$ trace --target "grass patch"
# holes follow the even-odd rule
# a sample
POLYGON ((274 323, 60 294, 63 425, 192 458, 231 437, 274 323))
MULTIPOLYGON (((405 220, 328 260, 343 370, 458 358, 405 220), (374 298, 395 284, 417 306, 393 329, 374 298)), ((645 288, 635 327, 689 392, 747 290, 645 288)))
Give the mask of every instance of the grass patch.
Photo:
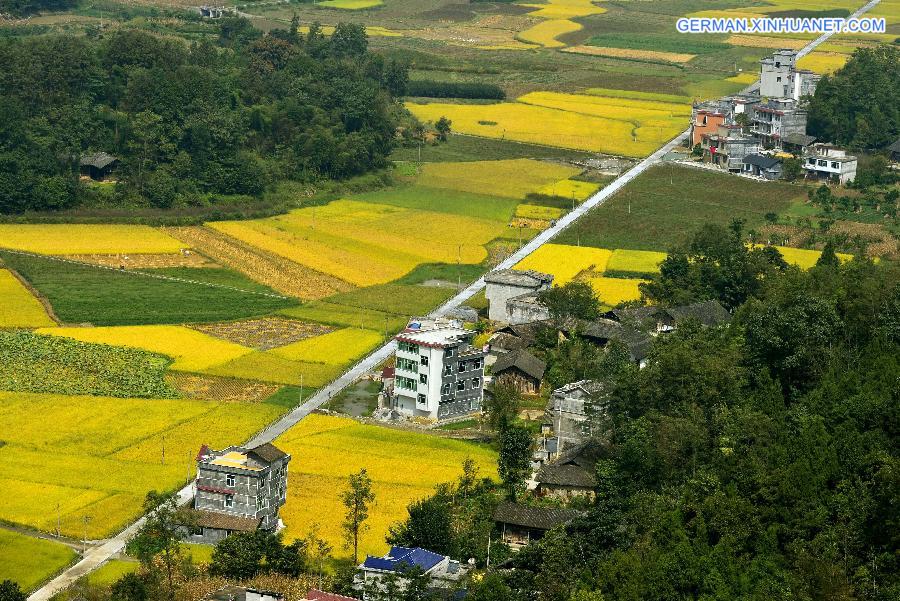
POLYGON ((755 228, 765 223, 764 214, 771 212, 779 213, 788 207, 792 200, 804 194, 803 188, 784 183, 761 183, 729 175, 670 165, 660 165, 649 170, 631 182, 621 191, 563 232, 556 241, 562 244, 586 245, 595 247, 666 251, 672 247, 686 243, 690 236, 704 223, 728 224, 734 218, 746 219, 746 228, 755 228))
POLYGON ((404 284, 417 285, 432 280, 438 280, 450 282, 460 281, 465 284, 473 281, 480 277, 486 269, 481 265, 454 264, 441 263, 437 264, 422 264, 405 276, 395 281, 394 284, 404 284))
POLYGON ((137 571, 140 565, 137 561, 129 561, 112 559, 103 564, 100 568, 90 573, 87 577, 89 584, 96 586, 110 586, 127 574, 133 573, 137 571))
POLYGON ((0 332, 0 389, 13 391, 76 394, 93 394, 118 397, 177 397, 178 393, 164 382, 164 374, 170 362, 167 358, 142 350, 87 343, 69 339, 38 335, 26 332, 0 332))
POLYGON ((22 590, 29 592, 34 589, 71 563, 76 557, 76 553, 68 547, 60 543, 36 538, 0 529, 0 582, 8 579, 18 583, 22 590))
MULTIPOLYGON (((516 201, 513 199, 439 187, 431 187, 420 185, 396 186, 395 187, 354 196, 354 200, 360 200, 380 204, 481 218, 508 222, 515 209, 516 201)), ((467 166, 475 163, 466 163, 467 166)))
POLYGON ((323 405, 324 409, 353 416, 364 416, 371 415, 377 407, 377 398, 381 388, 381 383, 371 380, 361 380, 346 388, 323 405))
POLYGON ((316 388, 294 386, 288 385, 282 387, 275 393, 264 400, 264 403, 287 409, 292 409, 307 399, 316 392, 316 388))
MULTIPOLYGON (((446 142, 434 145, 422 145, 421 150, 421 161, 430 162, 499 160, 524 158, 543 159, 575 160, 590 157, 589 153, 507 140, 488 139, 463 135, 451 135, 446 142)), ((416 147, 400 147, 392 153, 391 158, 396 161, 418 161, 420 149, 416 147)))
MULTIPOLYGON (((525 159, 513 160, 452 163, 431 163, 423 166, 420 182, 426 185, 454 190, 520 199, 553 182, 579 174, 581 169, 550 162, 525 159)), ((515 205, 509 205, 509 211, 504 218, 498 213, 497 217, 507 222, 515 205)))
POLYGON ((131 273, 8 253, 0 251, 0 255, 8 266, 14 269, 49 300, 57 316, 66 323, 92 323, 96 325, 131 325, 223 321, 262 315, 295 305, 297 301, 258 294, 276 294, 271 289, 256 283, 235 272, 224 269, 190 268, 175 268, 152 270, 156 274, 232 287, 239 290, 147 277, 131 273))

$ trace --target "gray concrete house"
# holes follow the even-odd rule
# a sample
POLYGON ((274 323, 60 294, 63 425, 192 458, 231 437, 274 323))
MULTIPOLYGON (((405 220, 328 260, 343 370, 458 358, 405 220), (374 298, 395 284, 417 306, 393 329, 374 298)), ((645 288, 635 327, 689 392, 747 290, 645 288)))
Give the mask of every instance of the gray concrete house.
POLYGON ((740 172, 743 168, 743 160, 745 156, 757 153, 761 150, 759 138, 742 133, 742 128, 737 125, 723 125, 718 127, 715 133, 704 134, 701 138, 701 146, 706 160, 730 172, 740 172))
POLYGON ((801 107, 798 101, 791 98, 779 98, 755 105, 753 109, 750 129, 752 134, 758 137, 763 147, 781 149, 783 138, 799 135, 806 135, 807 119, 807 112, 805 108, 801 107))
POLYGON ((777 180, 781 178, 782 174, 782 162, 774 157, 758 154, 754 154, 743 157, 743 173, 745 174, 764 178, 768 180, 777 180))
POLYGON ((603 387, 601 383, 590 380, 582 380, 567 384, 553 391, 548 402, 547 417, 551 422, 554 430, 565 445, 579 442, 586 436, 590 434, 587 424, 591 411, 604 411, 601 400, 603 387))
POLYGON ((193 542, 215 543, 233 533, 252 531, 257 529, 276 530, 279 526, 279 509, 286 503, 287 467, 291 457, 270 443, 251 448, 232 446, 220 451, 211 450, 204 444, 197 458, 196 492, 193 511, 194 524, 187 538, 193 542))
POLYGON ((814 95, 816 87, 821 77, 811 71, 796 68, 797 51, 790 49, 781 49, 774 52, 772 56, 761 59, 760 64, 760 96, 772 98, 789 98, 795 100, 814 95))
POLYGON ((511 299, 525 295, 533 295, 551 287, 553 280, 552 275, 530 270, 522 270, 508 269, 487 274, 484 279, 486 285, 485 294, 489 304, 489 311, 488 316, 490 320, 507 323, 523 323, 536 320, 530 318, 525 321, 521 321, 524 317, 511 321, 507 308, 507 303, 511 299))

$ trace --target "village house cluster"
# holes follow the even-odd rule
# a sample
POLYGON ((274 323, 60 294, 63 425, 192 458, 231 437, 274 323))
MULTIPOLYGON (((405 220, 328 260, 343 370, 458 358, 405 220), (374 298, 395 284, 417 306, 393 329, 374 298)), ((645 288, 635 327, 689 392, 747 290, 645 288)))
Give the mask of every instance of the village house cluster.
POLYGON ((771 180, 781 179, 785 173, 785 160, 799 160, 802 174, 808 179, 846 184, 856 178, 857 158, 829 144, 817 142, 816 138, 807 134, 807 102, 815 92, 820 76, 810 71, 797 68, 797 51, 782 49, 761 60, 759 84, 745 93, 693 104, 688 143, 709 163, 729 172, 771 180))

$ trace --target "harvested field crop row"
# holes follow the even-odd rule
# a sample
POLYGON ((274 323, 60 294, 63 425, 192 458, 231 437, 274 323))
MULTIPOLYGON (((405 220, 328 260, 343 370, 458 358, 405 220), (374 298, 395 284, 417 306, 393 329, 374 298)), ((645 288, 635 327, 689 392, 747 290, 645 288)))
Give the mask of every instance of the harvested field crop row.
POLYGON ((183 241, 199 251, 244 274, 252 280, 268 286, 284 294, 305 300, 321 298, 339 292, 351 289, 352 285, 337 278, 313 270, 258 248, 256 248, 209 228, 199 227, 179 227, 166 230, 173 236, 183 241))
POLYGON ((333 329, 324 325, 272 316, 254 319, 221 323, 188 325, 187 327, 211 336, 257 350, 267 350, 328 333, 333 329))
POLYGON ((0 224, 0 248, 5 248, 41 254, 63 255, 82 254, 152 254, 179 253, 185 245, 161 231, 148 226, 134 225, 53 224, 47 225, 14 224, 0 224))
POLYGON ((693 54, 665 52, 659 51, 604 47, 600 46, 579 45, 563 49, 564 52, 596 56, 601 56, 641 61, 658 62, 678 64, 686 63, 697 56, 693 54))
POLYGON ((273 395, 279 390, 280 386, 273 384, 247 380, 176 372, 171 372, 165 375, 165 382, 186 398, 212 400, 223 402, 260 402, 273 395))
POLYGON ((47 327, 55 325, 53 321, 48 315, 40 301, 36 298, 30 292, 10 271, 0 268, 0 328, 22 328, 47 327))

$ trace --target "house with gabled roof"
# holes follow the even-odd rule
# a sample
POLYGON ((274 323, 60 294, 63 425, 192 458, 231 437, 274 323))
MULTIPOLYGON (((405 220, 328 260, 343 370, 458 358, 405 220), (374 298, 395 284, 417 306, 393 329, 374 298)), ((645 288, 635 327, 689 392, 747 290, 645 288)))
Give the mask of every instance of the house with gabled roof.
POLYGON ((467 567, 449 557, 420 548, 411 548, 393 545, 383 557, 368 556, 358 567, 354 580, 354 587, 363 593, 363 599, 367 599, 365 592, 375 589, 383 590, 386 579, 394 579, 401 591, 407 586, 408 580, 406 576, 413 572, 417 572, 429 578, 431 588, 442 589, 451 587, 467 573, 467 567))
POLYGON ((580 511, 563 508, 541 507, 529 506, 506 501, 499 504, 492 515, 497 528, 501 534, 501 540, 507 544, 516 551, 534 541, 540 540, 548 531, 556 527, 567 524, 580 515, 580 511))
MULTIPOLYGON (((522 315, 511 316, 508 309, 509 300, 517 298, 523 299, 530 298, 530 305, 534 305, 535 295, 550 288, 554 279, 553 275, 530 270, 505 269, 492 272, 485 275, 485 296, 489 303, 488 318, 494 321, 509 323, 525 323, 536 319, 525 307, 520 307, 522 315)), ((534 310, 541 312, 541 307, 534 306, 534 310)))
POLYGON ((546 363, 535 356, 526 349, 520 349, 500 356, 492 366, 492 375, 495 383, 499 383, 515 387, 520 393, 529 395, 538 394, 546 369, 546 363))
POLYGON ((563 449, 557 461, 543 465, 539 470, 535 478, 537 485, 536 491, 538 495, 566 500, 578 497, 594 498, 597 486, 596 465, 600 457, 600 443, 594 439, 589 439, 567 450, 563 449))

